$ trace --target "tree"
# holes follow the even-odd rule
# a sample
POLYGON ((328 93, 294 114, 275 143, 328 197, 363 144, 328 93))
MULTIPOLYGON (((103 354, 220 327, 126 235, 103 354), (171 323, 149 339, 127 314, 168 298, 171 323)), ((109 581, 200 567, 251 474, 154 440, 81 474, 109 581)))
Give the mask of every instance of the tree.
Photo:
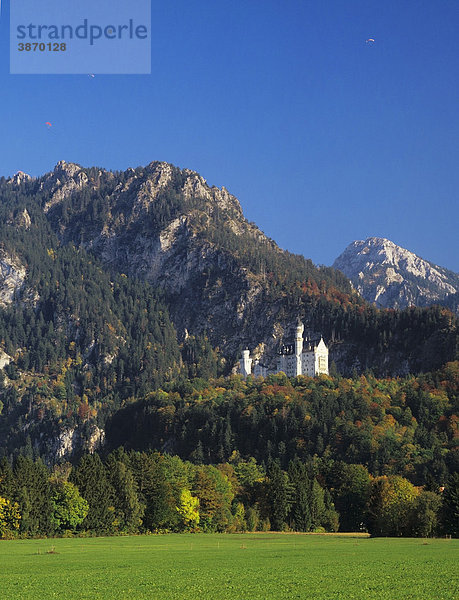
POLYGON ((370 486, 370 476, 366 468, 362 465, 339 463, 335 463, 331 478, 334 504, 340 516, 340 531, 359 531, 364 524, 370 486))
POLYGON ((51 484, 52 498, 54 509, 52 517, 55 524, 56 529, 62 531, 68 530, 75 531, 81 524, 87 515, 89 510, 89 504, 80 494, 76 486, 69 482, 55 482, 51 484))
POLYGON ((9 463, 6 458, 2 458, 0 462, 0 496, 7 498, 12 498, 14 491, 15 486, 13 472, 11 468, 9 463))
POLYGON ((413 512, 415 508, 415 503, 420 491, 407 480, 400 476, 394 475, 378 477, 371 482, 368 515, 368 528, 371 534, 377 536, 397 536, 409 534, 413 517, 413 512))
POLYGON ((323 526, 323 522, 326 515, 325 497, 324 490, 318 482, 316 478, 313 478, 311 486, 311 493, 310 507, 311 515, 311 523, 312 531, 323 526))
POLYGON ((87 515, 83 522, 83 526, 87 529, 102 533, 109 533, 113 531, 114 527, 115 510, 114 505, 114 491, 108 479, 106 470, 98 454, 83 456, 78 466, 71 476, 72 482, 76 484, 81 494, 86 500, 89 506, 89 510, 87 515))
POLYGON ((293 530, 305 532, 310 531, 312 523, 311 508, 311 483, 306 465, 297 460, 289 464, 288 476, 293 489, 292 500, 292 505, 290 511, 290 525, 293 530))
POLYGON ((246 461, 236 457, 237 461, 234 466, 234 471, 241 489, 240 490, 239 495, 247 505, 255 502, 256 490, 264 480, 266 475, 264 470, 257 462, 255 458, 251 457, 246 461))
POLYGON ((442 501, 439 495, 431 491, 427 491, 423 490, 415 500, 411 522, 411 530, 410 534, 419 537, 426 537, 434 535, 436 533, 438 525, 438 519, 442 501))
POLYGON ((177 511, 180 516, 182 527, 187 530, 191 530, 198 526, 200 521, 199 506, 199 499, 191 494, 190 490, 183 489, 180 494, 179 502, 176 508, 177 511))
POLYGON ((324 514, 322 520, 322 526, 327 530, 325 531, 337 532, 339 528, 339 514, 336 510, 329 490, 325 488, 324 491, 324 501, 325 509, 324 514))
POLYGON ((281 468, 278 463, 273 461, 268 468, 267 475, 266 494, 266 498, 269 509, 269 517, 272 529, 278 531, 285 530, 287 516, 289 512, 292 500, 292 487, 289 481, 288 475, 281 468))
POLYGON ((257 531, 260 520, 260 515, 257 506, 249 506, 245 511, 245 519, 248 532, 249 531, 257 531))
POLYGON ((16 484, 14 495, 14 500, 17 501, 21 515, 20 531, 29 535, 48 535, 52 533, 54 529, 54 525, 52 519, 54 508, 51 498, 49 478, 49 473, 46 467, 40 459, 35 462, 32 459, 19 456, 14 467, 13 473, 16 484))
POLYGON ((158 453, 135 453, 130 457, 132 469, 136 482, 140 500, 144 507, 143 522, 143 527, 149 531, 153 531, 157 529, 168 528, 174 529, 177 524, 177 514, 175 510, 179 496, 179 491, 175 498, 171 484, 168 480, 166 474, 165 458, 158 453))
POLYGON ((455 537, 459 537, 459 473, 455 473, 448 480, 442 495, 443 504, 442 511, 442 523, 444 532, 455 537))
POLYGON ((190 456, 194 463, 200 465, 204 463, 204 458, 203 445, 201 440, 199 438, 199 440, 196 447, 190 456))
POLYGON ((231 506, 234 495, 228 478, 220 471, 216 468, 210 465, 197 467, 193 485, 193 491, 199 499, 200 505, 200 523, 205 531, 225 531, 232 519, 231 506))
POLYGON ((12 502, 11 500, 0 497, 0 538, 12 537, 19 529, 21 516, 19 510, 19 506, 16 502, 12 502))
POLYGON ((139 500, 138 490, 136 482, 132 472, 128 465, 121 459, 117 460, 116 455, 110 455, 107 460, 106 466, 110 482, 114 491, 114 500, 115 516, 114 525, 118 531, 129 533, 133 533, 137 532, 142 522, 142 517, 144 513, 145 507, 139 500))

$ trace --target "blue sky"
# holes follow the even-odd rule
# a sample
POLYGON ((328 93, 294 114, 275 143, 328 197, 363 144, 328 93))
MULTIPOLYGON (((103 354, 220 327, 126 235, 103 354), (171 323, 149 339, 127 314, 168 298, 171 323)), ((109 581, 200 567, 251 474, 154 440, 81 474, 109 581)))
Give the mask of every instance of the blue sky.
POLYGON ((383 236, 442 266, 458 271, 459 108, 459 3, 455 0, 312 0, 170 0, 152 3, 152 75, 9 75, 8 0, 3 0, 0 27, 0 175, 9 176, 19 170, 38 175, 51 170, 60 159, 117 170, 161 160, 199 171, 211 185, 224 186, 239 198, 246 216, 284 248, 303 254, 319 264, 331 264, 351 241, 372 236, 383 236), (367 38, 375 38, 375 44, 365 44, 367 38))

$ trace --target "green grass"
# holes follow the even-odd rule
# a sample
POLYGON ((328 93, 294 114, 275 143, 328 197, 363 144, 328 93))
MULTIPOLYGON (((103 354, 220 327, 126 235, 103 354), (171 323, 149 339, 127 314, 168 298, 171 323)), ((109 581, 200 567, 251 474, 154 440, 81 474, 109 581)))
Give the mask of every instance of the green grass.
POLYGON ((451 600, 459 598, 457 571, 459 541, 452 540, 397 539, 275 534, 213 535, 187 535, 141 536, 112 538, 0 541, 0 595, 2 600, 59 599, 202 600, 257 600, 324 599, 395 600, 400 599, 451 600))

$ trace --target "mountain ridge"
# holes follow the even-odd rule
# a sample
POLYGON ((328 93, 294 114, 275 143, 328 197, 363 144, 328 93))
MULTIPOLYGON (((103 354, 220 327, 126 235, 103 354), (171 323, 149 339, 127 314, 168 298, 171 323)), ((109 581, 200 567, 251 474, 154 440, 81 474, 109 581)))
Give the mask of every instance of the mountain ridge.
POLYGON ((333 267, 338 269, 346 275, 360 294, 368 301, 385 308, 405 308, 412 305, 423 306, 444 302, 450 296, 459 292, 459 275, 422 258, 386 238, 370 237, 365 240, 357 240, 349 244, 343 252, 333 263, 333 267))
MULTIPOLYGON (((274 267, 260 262, 258 256, 261 246, 267 257, 266 262, 286 261, 290 266, 284 270, 289 277, 293 262, 304 278, 309 273, 318 280, 329 278, 332 270, 315 268, 312 262, 283 250, 254 225, 246 220, 238 200, 224 188, 210 187, 202 176, 188 169, 179 169, 165 162, 152 162, 144 168, 127 169, 118 181, 113 173, 104 170, 84 169, 77 165, 60 162, 52 173, 44 176, 39 184, 40 189, 49 192, 43 207, 46 215, 63 244, 72 243, 95 254, 109 267, 147 281, 166 290, 174 307, 175 321, 181 335, 187 330, 212 333, 214 322, 232 323, 227 332, 221 330, 218 343, 235 353, 241 342, 233 343, 228 338, 248 315, 249 309, 268 287, 267 278, 274 267), (237 299, 227 297, 224 289, 237 289, 237 299), (103 191, 103 199, 98 192, 98 185, 103 191), (246 244, 245 254, 241 249, 242 243, 246 244), (196 312, 197 305, 206 307, 196 312), (81 194, 87 195, 82 203, 81 194)), ((352 293, 346 279, 333 273, 345 293, 352 293)))
MULTIPOLYGON (((25 235, 33 236, 28 209, 47 225, 63 246, 72 246, 94 255, 109 272, 140 280, 162 290, 180 343, 190 334, 208 338, 212 346, 219 349, 229 365, 234 364, 242 348, 249 346, 268 362, 273 360, 282 341, 298 318, 304 321, 309 334, 322 334, 331 348, 331 359, 344 374, 372 367, 383 373, 403 374, 441 364, 450 354, 450 350, 440 352, 435 362, 426 351, 410 349, 410 338, 403 341, 397 332, 388 345, 388 335, 382 336, 382 330, 401 327, 396 318, 373 312, 352 288, 346 276, 331 267, 317 267, 309 260, 284 250, 244 217, 239 201, 224 188, 210 187, 202 176, 189 169, 180 169, 166 162, 154 161, 144 167, 130 168, 123 172, 113 172, 97 167, 88 168, 61 160, 51 172, 35 179, 21 173, 6 181, 7 187, 23 199, 10 222, 21 223, 25 235)), ((409 321, 420 319, 428 337, 433 334, 426 316, 422 313, 405 317, 409 321)), ((450 327, 448 319, 438 314, 433 321, 445 319, 446 331, 450 327)))

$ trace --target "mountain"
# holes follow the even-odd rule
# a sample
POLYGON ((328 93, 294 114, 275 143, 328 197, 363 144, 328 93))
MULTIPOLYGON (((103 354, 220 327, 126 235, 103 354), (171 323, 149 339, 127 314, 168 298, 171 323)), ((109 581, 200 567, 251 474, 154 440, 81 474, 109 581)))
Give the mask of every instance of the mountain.
MULTIPOLYGON (((209 186, 203 177, 196 172, 160 162, 118 173, 61 162, 37 183, 42 196, 41 207, 62 245, 72 244, 99 257, 106 269, 145 281, 162 290, 180 342, 184 341, 189 333, 208 338, 214 348, 218 348, 231 367, 242 348, 248 346, 272 365, 281 342, 298 317, 304 320, 309 334, 320 333, 332 346, 332 358, 343 373, 370 368, 393 374, 424 368, 444 359, 448 352, 442 350, 434 361, 421 342, 423 355, 409 346, 408 361, 406 344, 419 345, 418 334, 406 343, 393 335, 393 346, 389 348, 384 340, 376 341, 384 329, 398 327, 396 323, 374 324, 379 333, 370 333, 368 323, 374 321, 345 277, 335 269, 314 266, 311 261, 282 249, 245 218, 238 200, 223 187, 209 186), (403 347, 396 347, 399 340, 403 347)), ((427 338, 434 332, 425 332, 427 338)))
MULTIPOLYGON (((267 363, 273 363, 283 339, 288 338, 297 319, 304 321, 308 334, 321 334, 331 347, 331 357, 342 374, 370 368, 381 374, 401 374, 438 367, 454 356, 455 330, 447 315, 422 312, 393 315, 377 312, 361 299, 341 272, 332 268, 316 267, 311 261, 282 249, 245 218, 238 200, 223 187, 210 186, 199 173, 162 162, 153 162, 144 167, 117 172, 60 161, 53 171, 35 180, 22 173, 4 182, 0 189, 4 201, 4 239, 20 235, 34 251, 47 242, 62 254, 65 248, 79 252, 79 261, 94 257, 107 277, 119 276, 146 283, 160 293, 175 328, 178 342, 183 345, 191 337, 207 341, 219 352, 228 373, 244 347, 248 346, 267 363)), ((28 263, 17 239, 4 249, 21 264, 28 263)), ((37 296, 36 288, 24 282, 23 296, 37 296)), ((195 349, 184 354, 186 361, 194 363, 195 349)), ((38 272, 45 263, 44 259, 35 265, 38 272)))
POLYGON ((453 310, 457 308, 457 295, 459 291, 459 275, 426 260, 384 238, 371 237, 363 241, 353 241, 334 262, 333 267, 339 270, 349 278, 356 289, 367 301, 386 308, 404 308, 410 306, 428 306, 434 304, 449 306, 453 310))
POLYGON ((346 278, 331 268, 316 268, 311 261, 283 250, 245 218, 238 200, 225 189, 208 185, 202 175, 187 169, 181 170, 167 163, 155 162, 146 167, 115 174, 102 170, 83 168, 62 162, 39 182, 39 190, 44 193, 41 204, 43 211, 62 244, 73 244, 97 256, 108 270, 146 281, 165 292, 169 309, 181 341, 189 334, 205 335, 229 357, 235 358, 241 347, 267 341, 272 352, 292 318, 291 311, 285 309, 289 302, 286 297, 292 287, 309 282, 331 296, 346 295, 355 296, 346 278))
POLYGON ((322 335, 330 348, 331 368, 346 376, 371 369, 375 374, 395 376, 436 369, 456 358, 457 320, 449 310, 437 307, 396 311, 380 310, 364 301, 339 270, 315 266, 311 261, 282 249, 245 218, 238 200, 224 188, 212 187, 196 172, 160 162, 118 173, 62 162, 51 172, 35 179, 21 173, 9 179, 0 178, 0 361, 4 377, 0 377, 0 453, 23 452, 59 458, 103 443, 106 420, 119 409, 174 381, 197 377, 204 379, 233 372, 242 349, 247 346, 266 363, 273 363, 282 342, 287 341, 298 318, 304 322, 308 335, 322 335))

